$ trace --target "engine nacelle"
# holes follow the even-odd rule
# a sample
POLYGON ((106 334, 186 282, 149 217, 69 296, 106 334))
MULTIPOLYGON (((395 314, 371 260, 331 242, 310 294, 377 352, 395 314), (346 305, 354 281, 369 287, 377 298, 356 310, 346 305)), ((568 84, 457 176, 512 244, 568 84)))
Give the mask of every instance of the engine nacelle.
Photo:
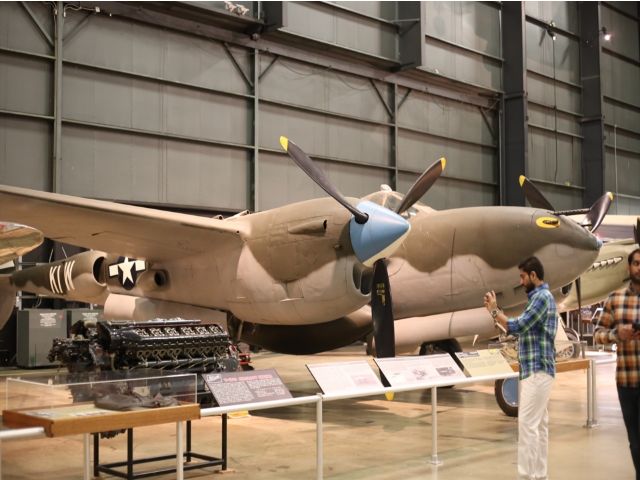
POLYGON ((95 251, 87 251, 67 258, 63 260, 13 272, 9 277, 10 285, 17 290, 23 290, 31 293, 66 299, 98 304, 103 304, 108 294, 103 274, 103 266, 106 254, 95 251))
POLYGON ((345 317, 328 322, 309 325, 266 325, 254 324, 240 321, 232 316, 226 322, 232 339, 269 349, 270 351, 287 354, 302 355, 314 354, 343 347, 363 338, 372 331, 372 325, 370 313, 367 309, 361 309, 345 317))
POLYGON ((303 276, 291 281, 279 281, 254 257, 251 249, 245 248, 241 254, 237 268, 237 274, 228 286, 228 308, 238 318, 260 324, 282 325, 293 324, 300 325, 322 323, 331 318, 338 318, 367 304, 369 300, 368 291, 370 287, 363 277, 364 267, 351 255, 340 255, 311 269, 303 276))

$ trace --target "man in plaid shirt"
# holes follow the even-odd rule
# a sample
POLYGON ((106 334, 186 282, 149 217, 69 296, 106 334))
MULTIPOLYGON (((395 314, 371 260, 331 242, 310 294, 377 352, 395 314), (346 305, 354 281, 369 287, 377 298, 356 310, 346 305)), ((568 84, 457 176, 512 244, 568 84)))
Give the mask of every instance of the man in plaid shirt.
POLYGON ((617 343, 617 357, 616 380, 619 399, 629 441, 631 454, 636 473, 636 479, 640 480, 640 333, 633 328, 634 323, 640 322, 640 249, 636 249, 629 254, 628 259, 630 283, 627 288, 612 293, 605 303, 600 322, 601 327, 596 330, 594 340, 600 344, 617 343))
POLYGON ((495 292, 491 291, 486 294, 484 300, 485 306, 499 326, 508 333, 519 336, 518 353, 520 368, 520 384, 518 434, 518 476, 522 479, 547 479, 548 435, 548 413, 547 406, 555 376, 555 347, 554 342, 557 329, 557 313, 555 301, 544 280, 544 269, 538 258, 531 257, 520 263, 520 283, 525 289, 529 299, 524 311, 519 317, 509 319, 498 309, 495 292))

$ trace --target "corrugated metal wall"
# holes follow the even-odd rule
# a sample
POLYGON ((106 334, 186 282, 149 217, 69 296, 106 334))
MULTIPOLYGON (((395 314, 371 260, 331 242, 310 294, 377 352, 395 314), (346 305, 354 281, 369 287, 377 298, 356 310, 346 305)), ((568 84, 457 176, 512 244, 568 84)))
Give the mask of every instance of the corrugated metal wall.
MULTIPOLYGON (((400 19, 398 2, 282 2, 283 25, 276 33, 282 46, 277 52, 268 44, 269 34, 251 44, 219 28, 217 35, 171 26, 67 6, 64 19, 60 159, 55 159, 55 81, 54 16, 51 4, 0 2, 0 182, 85 196, 152 205, 210 211, 264 209, 324 194, 281 151, 277 138, 285 134, 316 159, 345 195, 362 196, 387 183, 404 192, 424 168, 441 156, 449 158, 445 174, 424 200, 436 208, 494 204, 498 201, 501 134, 499 112, 502 87, 501 4, 492 2, 424 2, 415 9, 418 18, 400 19), (403 36, 417 21, 423 40, 414 46, 419 61, 413 68, 398 63, 403 56, 403 36)), ((542 188, 558 208, 582 207, 580 40, 577 4, 572 2, 526 2, 526 47, 528 98, 528 176, 543 181, 542 188), (554 42, 543 25, 553 19, 558 36, 554 42)), ((602 24, 616 34, 602 53, 603 90, 606 121, 606 187, 620 192, 619 213, 637 213, 640 197, 640 146, 637 2, 601 5, 602 24)), ((237 2, 249 7, 248 21, 262 17, 259 2, 237 2)), ((225 2, 202 2, 200 8, 224 14, 225 2)))

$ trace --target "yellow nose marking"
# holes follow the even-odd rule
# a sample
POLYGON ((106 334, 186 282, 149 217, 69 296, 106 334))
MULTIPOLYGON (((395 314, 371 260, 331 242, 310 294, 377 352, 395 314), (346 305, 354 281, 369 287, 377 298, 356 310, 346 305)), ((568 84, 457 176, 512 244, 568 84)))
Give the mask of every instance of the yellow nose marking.
POLYGON ((559 220, 557 218, 553 217, 540 217, 536 219, 536 225, 541 228, 548 228, 546 229, 554 228, 558 228, 560 224, 559 220))

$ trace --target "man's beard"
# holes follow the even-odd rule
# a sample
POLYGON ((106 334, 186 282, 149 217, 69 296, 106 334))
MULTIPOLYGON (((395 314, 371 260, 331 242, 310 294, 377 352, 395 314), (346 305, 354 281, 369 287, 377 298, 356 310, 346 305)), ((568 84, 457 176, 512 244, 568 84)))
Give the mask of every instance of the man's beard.
POLYGON ((528 283, 525 287, 526 293, 530 293, 531 291, 535 289, 535 285, 532 283, 528 283))
POLYGON ((635 275, 631 274, 630 273, 630 277, 631 283, 633 283, 636 287, 640 287, 640 274, 635 275))

